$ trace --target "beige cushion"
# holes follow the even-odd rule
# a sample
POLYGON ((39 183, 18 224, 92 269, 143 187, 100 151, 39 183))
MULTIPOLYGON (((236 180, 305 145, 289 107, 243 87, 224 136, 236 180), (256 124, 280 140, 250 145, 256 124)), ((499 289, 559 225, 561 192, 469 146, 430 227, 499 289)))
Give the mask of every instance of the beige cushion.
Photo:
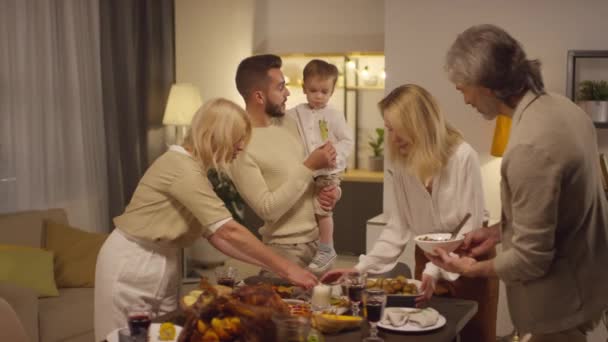
POLYGON ((93 323, 94 311, 94 289, 90 288, 72 288, 68 289, 60 289, 60 297, 44 298, 39 300, 39 328, 40 342, 50 342, 71 340, 83 335, 92 334, 94 325, 93 323))
POLYGON ((97 256, 102 245, 108 235, 83 231, 61 223, 57 223, 50 220, 46 222, 46 244, 47 249, 55 253, 54 265, 56 285, 60 288, 85 287, 94 287, 95 279, 95 269, 97 256))
POLYGON ((43 220, 39 212, 20 212, 22 213, 8 214, 4 214, 0 215, 0 244, 5 244, 27 246, 40 248, 42 247, 43 225, 43 220))
POLYGON ((63 223, 67 223, 67 215, 63 209, 51 209, 42 211, 38 210, 26 211, 4 214, 0 214, 0 244, 18 245, 36 247, 44 247, 44 220, 51 219, 56 222, 63 223))

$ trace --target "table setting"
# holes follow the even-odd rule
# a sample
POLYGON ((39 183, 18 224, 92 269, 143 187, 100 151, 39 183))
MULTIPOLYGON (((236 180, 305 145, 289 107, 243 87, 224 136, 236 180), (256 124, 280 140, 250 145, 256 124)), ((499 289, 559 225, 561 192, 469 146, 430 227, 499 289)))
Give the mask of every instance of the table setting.
MULTIPOLYGON (((434 297, 418 309, 415 300, 420 292, 421 282, 412 278, 408 266, 399 262, 391 272, 375 275, 356 272, 348 272, 332 282, 321 283, 309 290, 293 286, 281 279, 261 276, 254 276, 239 280, 236 271, 223 267, 218 269, 217 284, 212 284, 205 278, 201 278, 198 288, 181 297, 178 311, 149 320, 147 335, 138 338, 131 327, 132 336, 121 337, 121 331, 128 336, 129 328, 113 332, 107 342, 144 342, 148 341, 191 342, 231 341, 235 342, 302 341, 308 342, 323 341, 330 342, 353 341, 379 342, 402 341, 449 341, 458 340, 458 333, 477 311, 477 302, 460 299, 434 297)), ((425 247, 446 244, 454 245, 452 237, 432 237, 422 240, 425 247)))

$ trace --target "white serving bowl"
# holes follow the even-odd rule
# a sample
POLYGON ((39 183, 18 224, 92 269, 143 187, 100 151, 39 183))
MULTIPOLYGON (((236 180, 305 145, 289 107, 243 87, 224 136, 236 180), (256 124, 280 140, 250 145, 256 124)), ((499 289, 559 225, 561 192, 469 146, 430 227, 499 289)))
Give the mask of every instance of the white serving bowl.
POLYGON ((448 253, 452 252, 458 248, 462 244, 464 240, 464 236, 459 236, 453 239, 448 240, 452 234, 448 233, 434 233, 430 234, 424 234, 416 236, 414 240, 417 245, 424 251, 432 255, 437 255, 434 251, 435 248, 441 248, 448 253), (423 240, 425 239, 434 239, 432 240, 423 240))

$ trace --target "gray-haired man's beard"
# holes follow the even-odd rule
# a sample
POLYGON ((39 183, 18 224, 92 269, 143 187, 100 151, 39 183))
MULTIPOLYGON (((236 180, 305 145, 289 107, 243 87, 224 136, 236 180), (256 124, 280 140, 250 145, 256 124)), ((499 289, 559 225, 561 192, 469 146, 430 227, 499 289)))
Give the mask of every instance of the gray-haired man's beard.
POLYGON ((282 117, 286 114, 283 110, 282 104, 273 104, 267 103, 265 107, 265 109, 266 113, 270 115, 272 117, 282 117))

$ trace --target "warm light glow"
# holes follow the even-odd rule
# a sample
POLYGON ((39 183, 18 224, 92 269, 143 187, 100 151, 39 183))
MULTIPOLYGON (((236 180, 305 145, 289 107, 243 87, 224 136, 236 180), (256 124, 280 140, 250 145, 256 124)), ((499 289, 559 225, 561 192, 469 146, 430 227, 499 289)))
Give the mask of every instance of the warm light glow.
POLYGON ((360 74, 363 79, 367 79, 369 76, 369 70, 368 66, 365 66, 363 70, 362 70, 360 74))
POLYGON ((347 64, 347 68, 350 69, 355 69, 356 65, 356 64, 353 60, 349 60, 346 64, 347 64))
POLYGON ((290 83, 290 79, 289 77, 285 75, 284 78, 285 83, 288 84, 290 83))
POLYGON ((386 74, 385 70, 383 70, 380 75, 381 79, 384 79, 382 80, 386 79, 386 74))
POLYGON ((163 119, 163 125, 190 125, 193 116, 202 104, 200 93, 197 87, 191 84, 183 83, 172 84, 163 119))

